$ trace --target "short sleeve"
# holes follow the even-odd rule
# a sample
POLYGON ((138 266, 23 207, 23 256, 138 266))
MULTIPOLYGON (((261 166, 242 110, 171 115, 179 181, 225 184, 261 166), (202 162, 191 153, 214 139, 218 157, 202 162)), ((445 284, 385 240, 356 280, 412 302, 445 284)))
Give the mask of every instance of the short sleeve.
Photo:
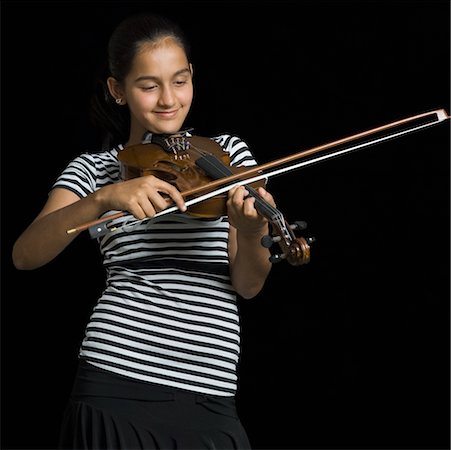
POLYGON ((212 138, 217 142, 223 147, 225 151, 229 153, 230 161, 230 165, 238 167, 243 166, 253 166, 257 165, 256 160, 245 141, 243 141, 240 137, 233 135, 228 134, 225 134, 212 138))
POLYGON ((85 197, 96 190, 96 164, 94 158, 88 154, 82 154, 71 161, 62 172, 53 185, 53 188, 63 188, 71 191, 81 198, 85 197))

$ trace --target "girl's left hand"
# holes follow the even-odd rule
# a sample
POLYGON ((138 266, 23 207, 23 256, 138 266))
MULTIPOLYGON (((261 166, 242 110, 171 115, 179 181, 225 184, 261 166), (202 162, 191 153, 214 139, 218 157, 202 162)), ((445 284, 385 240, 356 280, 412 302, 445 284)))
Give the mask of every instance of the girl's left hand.
MULTIPOLYGON (((255 207, 255 198, 251 196, 248 196, 249 193, 244 186, 236 186, 229 191, 227 205, 229 223, 241 233, 251 234, 260 233, 266 229, 268 221, 265 217, 260 214, 255 207)), ((260 196, 268 203, 275 208, 275 203, 271 194, 263 188, 261 186, 257 191, 260 196)))

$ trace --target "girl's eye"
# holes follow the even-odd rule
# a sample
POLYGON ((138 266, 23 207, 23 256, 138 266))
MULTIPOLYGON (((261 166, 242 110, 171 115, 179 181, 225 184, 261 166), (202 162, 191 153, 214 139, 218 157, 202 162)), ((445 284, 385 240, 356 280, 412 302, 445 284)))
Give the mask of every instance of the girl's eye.
POLYGON ((149 91, 155 89, 156 87, 156 85, 151 85, 153 86, 143 86, 141 89, 145 91, 149 91))
POLYGON ((186 84, 188 82, 185 80, 176 80, 175 83, 176 86, 182 86, 186 84))

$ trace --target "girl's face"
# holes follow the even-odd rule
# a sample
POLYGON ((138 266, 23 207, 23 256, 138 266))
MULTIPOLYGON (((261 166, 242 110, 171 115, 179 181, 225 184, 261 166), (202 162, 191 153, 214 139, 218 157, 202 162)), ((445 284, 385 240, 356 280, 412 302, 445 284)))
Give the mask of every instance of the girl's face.
POLYGON ((124 97, 130 109, 131 121, 130 144, 140 143, 143 135, 147 131, 154 133, 173 134, 180 130, 190 109, 193 97, 192 68, 188 61, 184 51, 172 38, 166 38, 155 44, 144 44, 141 49, 136 55, 132 69, 126 78, 124 85, 125 89, 124 97))

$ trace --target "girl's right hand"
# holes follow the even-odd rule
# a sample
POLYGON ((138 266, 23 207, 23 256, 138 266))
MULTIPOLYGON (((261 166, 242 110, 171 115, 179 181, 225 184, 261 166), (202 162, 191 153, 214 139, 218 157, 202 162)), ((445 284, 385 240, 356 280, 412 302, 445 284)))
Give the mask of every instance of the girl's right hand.
POLYGON ((171 199, 182 212, 186 211, 185 201, 178 189, 169 183, 152 175, 140 177, 108 185, 98 190, 95 194, 105 210, 114 210, 127 211, 132 214, 135 218, 140 220, 154 216, 158 212, 162 211, 171 205, 171 199))

